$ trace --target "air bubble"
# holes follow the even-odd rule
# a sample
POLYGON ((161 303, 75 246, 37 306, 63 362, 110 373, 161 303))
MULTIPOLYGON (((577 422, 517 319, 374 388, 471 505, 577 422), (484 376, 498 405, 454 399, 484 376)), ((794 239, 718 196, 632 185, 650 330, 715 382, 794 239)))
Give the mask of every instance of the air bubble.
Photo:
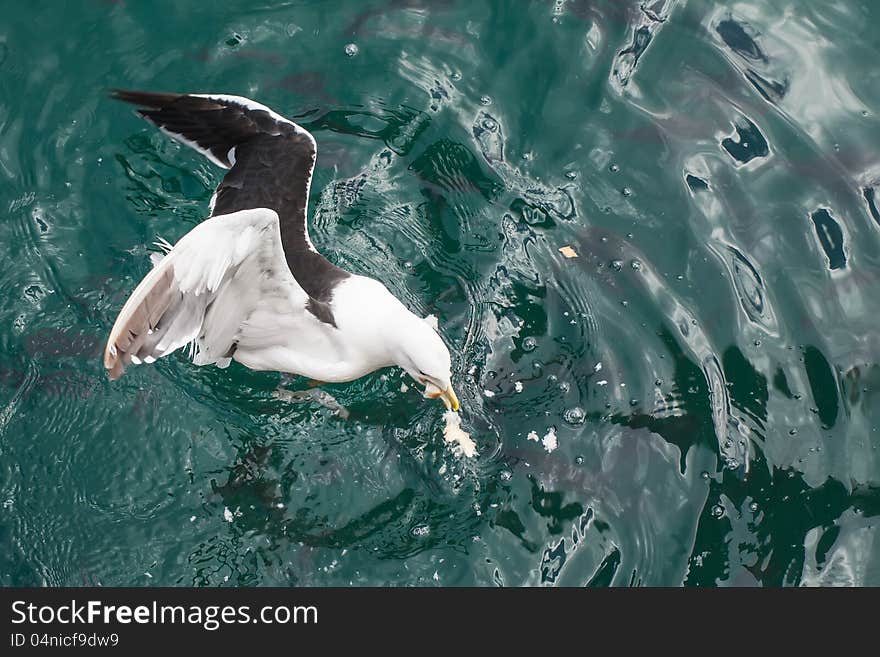
POLYGON ((613 173, 619 172, 620 168, 617 164, 611 164, 609 167, 609 171, 613 173))
POLYGON ((713 517, 717 519, 717 518, 721 518, 724 514, 724 508, 720 505, 715 504, 712 508, 711 511, 713 517))
POLYGON ((642 267, 642 263, 637 259, 634 259, 631 263, 631 268, 636 271, 640 271, 642 267))
POLYGON ((573 180, 577 178, 577 172, 573 171, 567 171, 565 174, 566 178, 570 179, 568 180, 573 180))
POLYGON ((632 195, 632 191, 629 187, 625 187, 621 189, 621 193, 624 197, 628 197, 632 195))
POLYGON ((574 407, 564 411, 563 417, 566 422, 573 425, 577 425, 581 424, 585 421, 586 415, 585 411, 580 407, 574 407))
POLYGON ((753 513, 758 511, 759 507, 759 506, 756 502, 752 502, 749 506, 749 508, 753 513))
POLYGON ((345 46, 344 50, 345 54, 349 57, 353 57, 357 55, 359 51, 359 49, 357 45, 353 43, 350 43, 345 46))
POLYGON ((616 271, 620 271, 622 268, 623 262, 620 260, 613 260, 610 264, 612 268, 616 271))
POLYGON ((492 101, 491 97, 487 95, 483 95, 480 99, 480 103, 485 106, 491 105, 492 101))

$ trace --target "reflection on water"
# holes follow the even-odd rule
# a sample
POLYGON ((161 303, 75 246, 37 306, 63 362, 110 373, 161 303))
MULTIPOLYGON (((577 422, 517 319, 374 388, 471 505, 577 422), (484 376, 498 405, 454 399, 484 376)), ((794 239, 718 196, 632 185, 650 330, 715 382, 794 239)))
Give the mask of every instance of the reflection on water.
POLYGON ((0 165, 4 268, 0 276, 0 579, 4 584, 263 585, 878 585, 878 399, 880 347, 876 334, 878 265, 877 44, 867 33, 878 18, 874 3, 555 0, 535 3, 380 0, 364 4, 233 3, 222 16, 198 5, 93 2, 80 12, 53 3, 10 13, 0 35, 0 165), (306 382, 270 373, 195 367, 176 355, 110 384, 98 359, 111 320, 148 265, 148 245, 159 235, 173 241, 202 218, 221 172, 103 98, 110 86, 248 94, 303 123, 320 144, 312 198, 313 240, 338 265, 379 278, 415 312, 436 314, 453 353, 464 427, 478 442, 478 458, 457 457, 442 439, 442 415, 396 369, 308 393, 306 382))

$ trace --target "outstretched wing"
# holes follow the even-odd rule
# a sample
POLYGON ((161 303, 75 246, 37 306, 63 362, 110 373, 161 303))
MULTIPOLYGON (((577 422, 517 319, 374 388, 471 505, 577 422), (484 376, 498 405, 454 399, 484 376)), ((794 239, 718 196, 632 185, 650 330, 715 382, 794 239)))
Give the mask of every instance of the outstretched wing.
POLYGON ((128 363, 151 362, 188 344, 193 344, 194 362, 200 365, 214 363, 225 366, 234 353, 238 342, 247 336, 249 318, 267 308, 290 315, 305 315, 308 297, 289 272, 280 239, 279 218, 274 209, 256 208, 207 219, 181 238, 155 266, 137 287, 121 311, 113 327, 104 353, 104 364, 112 379, 119 378, 128 363))
POLYGON ((138 113, 174 138, 200 152, 216 164, 229 170, 213 196, 211 210, 213 217, 253 208, 270 208, 280 217, 282 246, 293 276, 315 301, 316 316, 327 319, 330 311, 320 305, 329 302, 334 285, 349 276, 347 272, 335 266, 317 253, 309 237, 306 218, 309 192, 316 156, 315 140, 309 132, 265 106, 244 97, 218 94, 168 94, 119 90, 114 92, 115 98, 140 106, 138 113))

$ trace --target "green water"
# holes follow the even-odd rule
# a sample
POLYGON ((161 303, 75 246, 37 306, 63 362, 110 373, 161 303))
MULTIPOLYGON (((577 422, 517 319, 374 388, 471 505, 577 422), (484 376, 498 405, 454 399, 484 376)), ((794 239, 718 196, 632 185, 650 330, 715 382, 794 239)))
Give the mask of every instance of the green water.
POLYGON ((880 435, 880 293, 880 43, 878 2, 657 0, 293 2, 7 2, 0 18, 0 582, 6 585, 880 585, 880 435), (158 235, 174 241, 204 217, 221 171, 106 98, 108 87, 245 94, 297 120, 313 132, 320 146, 310 209, 313 241, 333 262, 381 280, 414 311, 437 314, 451 350, 464 423, 479 445, 478 459, 457 457, 442 440, 441 405, 422 399, 395 369, 324 389, 351 413, 344 420, 323 404, 278 401, 275 388, 304 389, 307 382, 243 369, 196 368, 180 353, 109 383, 99 357, 117 311, 149 266, 150 245, 158 235), (540 440, 554 427, 559 447, 549 452, 540 440))

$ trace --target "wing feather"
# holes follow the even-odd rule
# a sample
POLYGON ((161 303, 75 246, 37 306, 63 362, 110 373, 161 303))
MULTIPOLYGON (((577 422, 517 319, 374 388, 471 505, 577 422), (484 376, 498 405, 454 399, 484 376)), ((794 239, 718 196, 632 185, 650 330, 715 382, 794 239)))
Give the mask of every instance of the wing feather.
MULTIPOLYGON (((306 308, 319 320, 330 325, 336 325, 329 304, 336 286, 350 275, 319 254, 310 240, 307 225, 307 206, 317 150, 314 138, 307 130, 263 105, 245 97, 220 94, 167 94, 136 91, 116 90, 114 98, 139 106, 138 113, 177 140, 193 148, 228 171, 211 199, 211 215, 229 217, 240 210, 263 208, 274 210, 280 218, 282 246, 288 268, 298 283, 314 301, 306 308)), ((216 258, 206 269, 192 268, 179 283, 184 291, 200 289, 199 282, 207 281, 206 289, 213 293, 222 280, 228 263, 216 258)))
POLYGON ((255 208, 207 219, 181 238, 142 280, 123 307, 110 334, 104 356, 105 367, 112 379, 119 378, 129 363, 150 362, 193 342, 195 346, 194 361, 198 364, 220 363, 225 365, 241 331, 264 297, 270 296, 276 304, 280 289, 287 313, 304 313, 308 297, 295 281, 285 263, 281 241, 278 215, 273 209, 255 208))

